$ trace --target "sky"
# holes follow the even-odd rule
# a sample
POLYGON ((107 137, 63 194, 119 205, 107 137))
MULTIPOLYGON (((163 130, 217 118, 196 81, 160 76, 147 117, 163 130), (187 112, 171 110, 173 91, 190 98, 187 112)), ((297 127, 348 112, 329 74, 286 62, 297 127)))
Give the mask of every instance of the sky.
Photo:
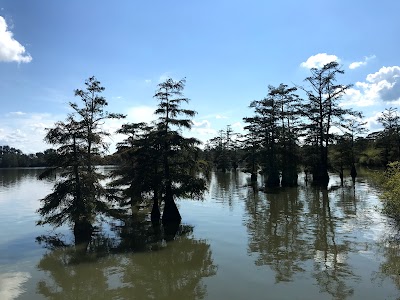
POLYGON ((107 111, 127 114, 127 119, 105 123, 107 130, 112 134, 109 140, 111 152, 123 137, 113 134, 122 124, 128 122, 152 121, 157 101, 153 97, 159 83, 170 77, 176 80, 186 78, 185 96, 191 100, 185 107, 197 111, 190 135, 205 141, 215 136, 229 124, 236 133, 243 130, 243 117, 251 116, 250 101, 263 99, 267 95, 269 85, 278 86, 281 82, 290 86, 303 85, 311 67, 318 67, 333 60, 338 61, 345 74, 338 76, 337 83, 354 85, 342 99, 342 106, 363 112, 369 130, 374 131, 381 127, 376 118, 387 108, 400 106, 400 17, 400 1, 296 0, 267 1, 263 0, 205 0, 201 1, 171 0, 136 1, 76 0, 63 1, 45 0, 0 0, 0 145, 7 145, 20 149, 25 153, 34 153, 52 147, 43 141, 47 128, 51 128, 55 122, 64 120, 70 111, 68 102, 79 102, 79 98, 74 97, 74 90, 83 88, 86 79, 94 75, 105 88, 104 95, 108 102, 107 111))

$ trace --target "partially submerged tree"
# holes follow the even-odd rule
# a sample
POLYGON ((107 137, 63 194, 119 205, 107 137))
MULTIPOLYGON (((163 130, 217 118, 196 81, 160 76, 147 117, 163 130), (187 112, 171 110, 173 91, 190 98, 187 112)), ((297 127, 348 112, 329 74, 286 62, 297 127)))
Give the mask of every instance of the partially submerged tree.
POLYGON ((338 63, 333 61, 320 68, 311 68, 311 75, 304 80, 308 83, 308 87, 302 87, 308 98, 302 108, 303 114, 308 120, 305 129, 310 139, 307 141, 312 144, 314 151, 316 160, 312 165, 313 183, 322 186, 327 186, 329 181, 328 170, 328 149, 331 138, 331 130, 335 121, 342 121, 345 115, 350 115, 354 114, 351 110, 342 108, 339 104, 340 100, 351 85, 336 84, 336 76, 345 72, 340 68, 338 63))
POLYGON ((119 167, 112 171, 111 176, 115 179, 109 183, 110 193, 119 203, 121 207, 130 207, 133 215, 138 212, 138 207, 145 199, 144 194, 147 196, 152 195, 153 205, 150 219, 154 222, 159 222, 161 214, 160 215, 159 204, 161 189, 161 158, 159 154, 161 147, 157 138, 157 133, 155 127, 144 123, 126 123, 116 132, 128 136, 125 140, 117 144, 117 153, 120 162, 119 167))
POLYGON ((162 218, 163 223, 178 223, 182 220, 180 214, 173 198, 187 195, 192 197, 201 196, 206 188, 205 180, 192 173, 196 163, 197 147, 201 142, 194 138, 185 138, 182 134, 181 129, 190 129, 192 125, 191 118, 197 113, 192 110, 181 108, 183 103, 188 103, 189 99, 183 96, 183 91, 185 84, 185 79, 175 81, 170 78, 159 84, 156 92, 154 96, 158 101, 158 107, 154 113, 159 117, 155 122, 160 148, 160 154, 162 158, 163 193, 164 207, 162 218))
POLYGON ((97 214, 113 214, 112 205, 105 198, 106 191, 100 182, 104 177, 95 167, 96 161, 107 148, 104 138, 109 134, 102 129, 103 122, 107 119, 116 119, 125 117, 120 114, 110 113, 104 110, 108 103, 100 94, 104 89, 95 77, 91 77, 85 82, 86 90, 77 89, 74 94, 82 100, 81 105, 74 103, 69 103, 74 112, 68 116, 65 122, 57 122, 54 127, 47 130, 45 141, 57 147, 58 160, 56 165, 47 169, 41 174, 40 178, 45 178, 55 171, 60 169, 60 176, 52 192, 41 200, 42 204, 38 211, 42 218, 38 223, 39 225, 50 224, 57 227, 67 223, 73 227, 75 239, 84 241, 90 238, 97 214))
MULTIPOLYGON (((297 152, 298 126, 297 122, 299 98, 294 92, 297 88, 289 88, 287 85, 281 84, 277 87, 269 86, 267 95, 264 99, 251 102, 250 107, 254 109, 255 115, 250 118, 244 118, 244 121, 249 124, 245 127, 250 131, 249 139, 253 133, 257 135, 257 141, 260 143, 259 152, 261 158, 259 162, 262 168, 262 172, 266 177, 265 185, 269 187, 288 186, 292 186, 297 185, 297 174, 298 156, 297 152), (282 183, 279 175, 282 174, 282 183)), ((249 157, 255 157, 254 155, 249 157)))
POLYGON ((346 120, 340 124, 342 128, 346 131, 345 137, 349 143, 350 149, 350 174, 352 179, 354 185, 357 174, 355 165, 356 159, 356 152, 355 141, 358 135, 367 133, 368 130, 365 128, 366 122, 361 121, 362 115, 361 113, 356 117, 351 117, 346 120))

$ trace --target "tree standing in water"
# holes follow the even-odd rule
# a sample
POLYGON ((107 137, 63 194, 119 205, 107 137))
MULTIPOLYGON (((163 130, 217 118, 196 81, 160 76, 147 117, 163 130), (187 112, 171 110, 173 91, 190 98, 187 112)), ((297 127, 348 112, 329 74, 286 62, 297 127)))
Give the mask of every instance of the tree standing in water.
POLYGON ((196 113, 195 111, 181 108, 182 103, 188 103, 189 99, 185 97, 182 92, 185 86, 185 79, 176 81, 170 78, 159 84, 154 96, 158 101, 158 106, 155 112, 158 118, 155 122, 158 132, 158 138, 160 142, 160 153, 162 157, 163 183, 163 199, 165 204, 162 219, 163 223, 179 223, 181 220, 181 216, 173 198, 184 195, 188 195, 193 197, 202 195, 206 187, 205 181, 194 174, 193 169, 196 163, 197 146, 201 143, 197 139, 191 138, 186 138, 182 136, 181 129, 190 129, 192 125, 191 119, 196 113))
POLYGON ((336 84, 336 76, 345 72, 339 68, 339 63, 333 61, 318 69, 313 67, 311 70, 311 75, 304 80, 309 84, 308 88, 302 87, 308 97, 302 108, 304 115, 309 121, 305 126, 308 136, 314 137, 312 144, 316 160, 312 165, 313 183, 322 186, 327 186, 329 181, 328 170, 328 148, 331 137, 331 128, 336 120, 343 121, 345 115, 350 115, 354 114, 351 110, 340 108, 339 101, 351 85, 336 84))
POLYGON ((103 109, 108 105, 105 98, 99 94, 105 90, 94 76, 85 81, 86 90, 76 89, 74 94, 82 100, 81 106, 76 103, 69 103, 74 112, 68 116, 65 122, 57 122, 53 128, 48 129, 45 139, 50 144, 57 146, 57 153, 59 157, 57 166, 46 169, 39 178, 45 178, 57 169, 61 169, 60 180, 55 184, 54 191, 41 200, 42 204, 38 211, 42 218, 37 225, 50 224, 57 227, 67 223, 73 227, 76 243, 84 242, 90 239, 96 217, 99 213, 111 215, 114 211, 110 203, 105 200, 104 196, 106 192, 100 182, 104 177, 95 167, 98 157, 108 148, 104 140, 109 134, 102 129, 102 125, 106 119, 117 119, 125 117, 120 114, 109 113, 103 109))

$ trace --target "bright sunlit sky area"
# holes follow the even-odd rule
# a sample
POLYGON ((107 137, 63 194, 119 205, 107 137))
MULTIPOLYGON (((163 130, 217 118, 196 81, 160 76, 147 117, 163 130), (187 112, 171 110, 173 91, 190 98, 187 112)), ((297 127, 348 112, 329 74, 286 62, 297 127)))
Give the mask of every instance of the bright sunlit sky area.
MULTIPOLYGON (((25 153, 32 153, 52 147, 43 142, 45 129, 62 120, 71 112, 67 102, 80 100, 74 96, 74 89, 84 88, 84 81, 93 74, 106 89, 103 94, 109 102, 108 111, 127 114, 126 120, 106 123, 107 129, 112 133, 124 122, 151 121, 157 101, 153 97, 157 84, 169 77, 178 80, 186 77, 185 95, 192 101, 186 107, 197 111, 191 135, 205 141, 217 135, 219 130, 230 124, 235 132, 243 130, 243 117, 252 116, 252 110, 247 108, 252 100, 261 100, 268 93, 268 85, 303 85, 311 67, 318 67, 333 60, 338 61, 345 74, 338 76, 338 83, 354 84, 342 101, 345 107, 362 111, 371 131, 380 129, 376 119, 385 108, 398 107, 400 100, 400 71, 399 52, 400 20, 400 1, 293 0, 268 1, 264 0, 143 1, 121 0, 115 1, 83 0, 56 1, 52 0, 30 1, 2 0, 0 7, 0 145, 7 145, 20 149, 25 153)), ((123 138, 113 134, 109 142, 113 145, 123 138)))

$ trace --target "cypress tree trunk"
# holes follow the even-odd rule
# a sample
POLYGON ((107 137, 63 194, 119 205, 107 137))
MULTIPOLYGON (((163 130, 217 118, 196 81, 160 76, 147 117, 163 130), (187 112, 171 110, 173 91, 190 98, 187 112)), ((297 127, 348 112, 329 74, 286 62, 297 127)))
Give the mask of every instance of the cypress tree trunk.
POLYGON ((75 222, 73 230, 74 232, 75 241, 75 245, 86 244, 90 242, 93 230, 93 227, 88 220, 81 220, 75 222))
POLYGON ((274 169, 270 171, 267 179, 265 184, 266 184, 267 187, 278 187, 280 186, 280 182, 279 173, 277 169, 274 169))
POLYGON ((166 188, 165 203, 162 219, 163 224, 170 223, 178 223, 178 225, 181 221, 181 216, 177 207, 174 201, 172 193, 171 184, 170 182, 167 182, 166 188))
POLYGON ((157 191, 154 191, 153 202, 153 204, 151 212, 151 222, 154 224, 158 224, 160 223, 160 219, 161 215, 159 207, 159 200, 158 198, 157 191))
POLYGON ((354 163, 352 165, 350 174, 352 179, 353 184, 355 184, 356 176, 357 178, 357 173, 354 163))

